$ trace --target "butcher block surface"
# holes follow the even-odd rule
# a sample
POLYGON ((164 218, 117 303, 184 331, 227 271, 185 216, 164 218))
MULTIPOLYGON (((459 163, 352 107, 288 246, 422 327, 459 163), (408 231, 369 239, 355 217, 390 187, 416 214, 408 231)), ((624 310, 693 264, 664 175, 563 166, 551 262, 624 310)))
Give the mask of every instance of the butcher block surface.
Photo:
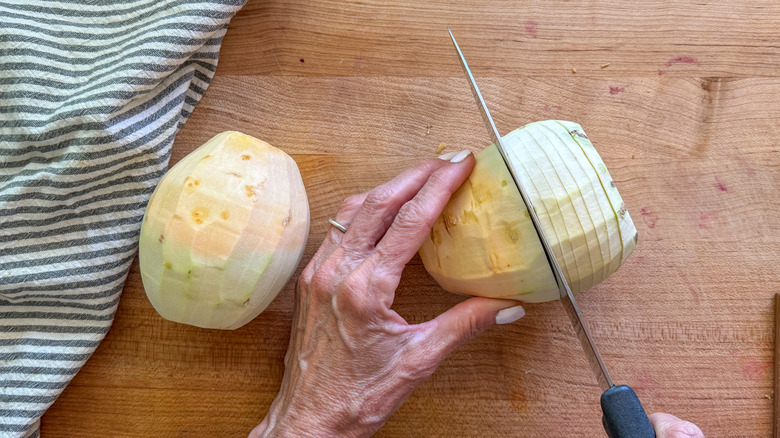
MULTIPOLYGON (((579 296, 580 305, 615 381, 634 387, 648 412, 665 411, 698 423, 709 437, 769 437, 772 429, 773 297, 780 288, 780 3, 776 0, 657 1, 473 0, 423 2, 251 0, 232 22, 223 45, 217 73, 206 94, 176 139, 170 165, 221 131, 238 130, 264 140, 292 155, 300 167, 311 205, 311 233, 301 269, 316 250, 343 198, 379 185, 420 160, 432 157, 443 142, 444 152, 485 147, 490 142, 445 28, 450 25, 481 87, 501 133, 506 133, 533 120, 558 119, 580 122, 606 163, 640 232, 634 253, 613 277, 579 296)), ((136 262, 130 272, 113 325, 102 344, 42 420, 43 437, 242 437, 261 421, 280 386, 291 321, 294 281, 255 321, 236 331, 206 330, 162 320, 146 299, 136 262)), ((602 437, 599 389, 561 304, 526 305, 527 316, 511 325, 493 327, 449 356, 375 436, 388 437, 602 437)), ((406 269, 393 307, 411 323, 429 320, 464 299, 440 289, 415 257, 406 269)))

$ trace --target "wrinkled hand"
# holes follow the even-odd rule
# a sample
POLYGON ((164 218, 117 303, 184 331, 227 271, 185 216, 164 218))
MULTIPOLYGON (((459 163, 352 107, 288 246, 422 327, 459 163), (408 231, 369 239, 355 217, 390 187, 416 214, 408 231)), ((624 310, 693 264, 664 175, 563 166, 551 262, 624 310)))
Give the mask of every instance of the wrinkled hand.
POLYGON ((349 229, 344 235, 332 226, 321 246, 301 275, 298 284, 291 339, 285 361, 285 372, 281 388, 266 417, 249 437, 315 436, 364 437, 375 433, 408 397, 416 386, 430 376, 453 349, 497 322, 504 323, 519 319, 525 313, 517 302, 483 298, 469 298, 431 321, 411 326, 391 308, 403 269, 416 253, 453 192, 462 184, 474 166, 473 156, 464 153, 426 161, 366 194, 350 197, 342 205, 335 219, 349 229))
POLYGON ((703 438, 705 437, 701 430, 695 424, 678 418, 672 415, 664 413, 654 413, 648 416, 655 430, 657 438, 703 438))

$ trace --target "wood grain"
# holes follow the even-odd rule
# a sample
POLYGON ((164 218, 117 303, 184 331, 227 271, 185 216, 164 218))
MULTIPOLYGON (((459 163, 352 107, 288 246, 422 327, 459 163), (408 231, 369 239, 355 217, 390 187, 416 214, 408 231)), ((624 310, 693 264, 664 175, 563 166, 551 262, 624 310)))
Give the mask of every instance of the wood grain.
MULTIPOLYGON (((775 306, 775 313, 774 317, 775 331, 774 356, 774 379, 773 394, 780 394, 780 343, 777 341, 780 340, 780 293, 776 293, 774 298, 775 306)), ((780 399, 776 395, 774 398, 773 425, 773 437, 778 438, 780 435, 780 399)))
POLYGON ((648 76, 662 74, 681 76, 701 75, 721 77, 776 76, 780 65, 780 38, 777 33, 780 4, 773 0, 740 1, 718 0, 705 2, 644 0, 625 2, 602 0, 583 2, 534 0, 519 2, 512 0, 455 0, 377 2, 355 0, 338 2, 277 0, 251 3, 233 21, 223 51, 223 60, 237 60, 223 64, 223 74, 268 75, 336 75, 462 76, 445 29, 448 25, 453 29, 476 75, 529 76, 567 76, 575 66, 579 75, 648 76))
MULTIPOLYGON (((478 152, 488 141, 444 28, 453 27, 502 132, 542 119, 569 119, 581 123, 608 165, 639 231, 639 246, 623 267, 604 283, 580 296, 580 304, 616 381, 634 386, 648 411, 667 411, 696 422, 710 436, 766 437, 772 429, 773 294, 780 290, 780 121, 780 3, 775 1, 729 2, 579 2, 561 1, 307 2, 251 1, 231 24, 213 84, 177 138, 171 165, 218 132, 233 129, 257 136, 292 154, 299 164, 310 199, 312 228, 304 262, 313 254, 342 198, 382 183, 422 159, 432 157, 442 141, 448 151, 469 148, 478 152)), ((243 436, 262 419, 280 384, 292 310, 292 288, 289 284, 267 311, 245 327, 231 332, 202 330, 161 320, 145 297, 136 265, 132 267, 113 327, 97 351, 43 419, 44 437, 204 437, 243 436)), ((513 325, 492 328, 451 355, 376 435, 381 437, 602 436, 597 386, 560 304, 528 305, 526 317, 513 325)), ((406 270, 393 307, 410 322, 427 321, 463 299, 440 290, 415 257, 406 270)))

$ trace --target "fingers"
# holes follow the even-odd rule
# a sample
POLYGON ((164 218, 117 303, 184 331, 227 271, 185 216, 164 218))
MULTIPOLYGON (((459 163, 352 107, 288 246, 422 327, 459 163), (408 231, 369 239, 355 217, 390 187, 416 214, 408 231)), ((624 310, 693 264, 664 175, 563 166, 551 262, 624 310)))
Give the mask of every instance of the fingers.
MULTIPOLYGON (((314 273, 330 255, 339 244, 344 236, 344 233, 329 224, 329 229, 323 241, 317 251, 312 258, 301 276, 306 280, 310 280, 314 273)), ((336 215, 333 219, 348 228, 354 220, 368 193, 368 192, 350 196, 343 201, 336 215)))
MULTIPOLYGON (((337 285, 349 277, 369 278, 374 286, 391 285, 399 279, 404 266, 416 252, 451 195, 464 181, 473 168, 474 160, 469 151, 464 151, 451 157, 444 156, 423 162, 403 173, 389 182, 372 190, 364 196, 350 198, 336 219, 344 225, 349 225, 348 230, 339 240, 334 227, 301 276, 305 283, 313 282, 319 277, 327 278, 329 284, 337 285), (386 254, 378 254, 375 247, 378 240, 383 241, 388 227, 397 236, 386 245, 386 254), (357 212, 351 214, 353 219, 347 223, 342 217, 350 216, 346 212, 353 212, 357 207, 357 212), (375 255, 376 263, 363 263, 375 255), (394 247, 394 241, 400 241, 399 249, 394 247), (361 264, 363 268, 358 272, 354 269, 361 264), (385 266, 389 269, 376 269, 385 266), (411 237, 411 241, 404 240, 411 237)), ((392 303, 395 287, 372 287, 373 295, 385 297, 382 303, 392 303)))
POLYGON ((650 421, 654 428, 658 438, 704 438, 705 436, 699 427, 692 423, 678 418, 672 415, 664 413, 654 413, 649 416, 650 421))
MULTIPOLYGON (((400 208, 390 227, 377 245, 375 251, 369 256, 371 268, 380 268, 380 272, 385 272, 391 275, 399 275, 405 266, 417 252, 436 220, 440 215, 453 193, 461 186, 473 169, 475 161, 471 154, 458 154, 452 160, 460 159, 460 161, 439 166, 418 189, 413 196, 408 196, 411 190, 404 193, 407 198, 405 202, 400 208)), ((403 198, 397 197, 396 203, 403 198)))
POLYGON ((446 164, 443 160, 427 160, 402 173, 389 182, 377 187, 369 192, 355 218, 354 223, 349 229, 343 239, 343 246, 346 251, 359 253, 364 256, 373 249, 377 241, 383 236, 395 217, 401 206, 414 197, 432 174, 446 164))
POLYGON ((498 299, 476 297, 468 299, 458 304, 429 322, 421 324, 431 331, 426 338, 430 350, 438 352, 437 359, 441 360, 453 350, 468 340, 476 336, 488 328, 496 324, 505 324, 513 322, 523 317, 526 313, 517 301, 498 299))
MULTIPOLYGON (((365 192, 360 194, 350 196, 343 201, 336 215, 333 219, 338 223, 349 229, 354 221, 364 202, 369 192, 365 192)), ((330 254, 333 250, 345 237, 345 233, 338 229, 334 226, 330 225, 326 238, 321 246, 326 257, 330 254)))

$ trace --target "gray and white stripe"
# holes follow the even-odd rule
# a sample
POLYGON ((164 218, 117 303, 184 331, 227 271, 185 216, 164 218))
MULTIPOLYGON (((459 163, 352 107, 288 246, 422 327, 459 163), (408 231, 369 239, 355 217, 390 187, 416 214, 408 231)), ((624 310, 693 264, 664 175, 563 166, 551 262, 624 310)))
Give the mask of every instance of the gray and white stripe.
POLYGON ((230 19, 247 0, 132 0, 123 2, 92 0, 0 0, 0 437, 37 437, 40 418, 88 359, 110 327, 130 264, 135 256, 141 219, 151 191, 167 168, 172 141, 201 98, 215 72, 220 45, 230 19))

